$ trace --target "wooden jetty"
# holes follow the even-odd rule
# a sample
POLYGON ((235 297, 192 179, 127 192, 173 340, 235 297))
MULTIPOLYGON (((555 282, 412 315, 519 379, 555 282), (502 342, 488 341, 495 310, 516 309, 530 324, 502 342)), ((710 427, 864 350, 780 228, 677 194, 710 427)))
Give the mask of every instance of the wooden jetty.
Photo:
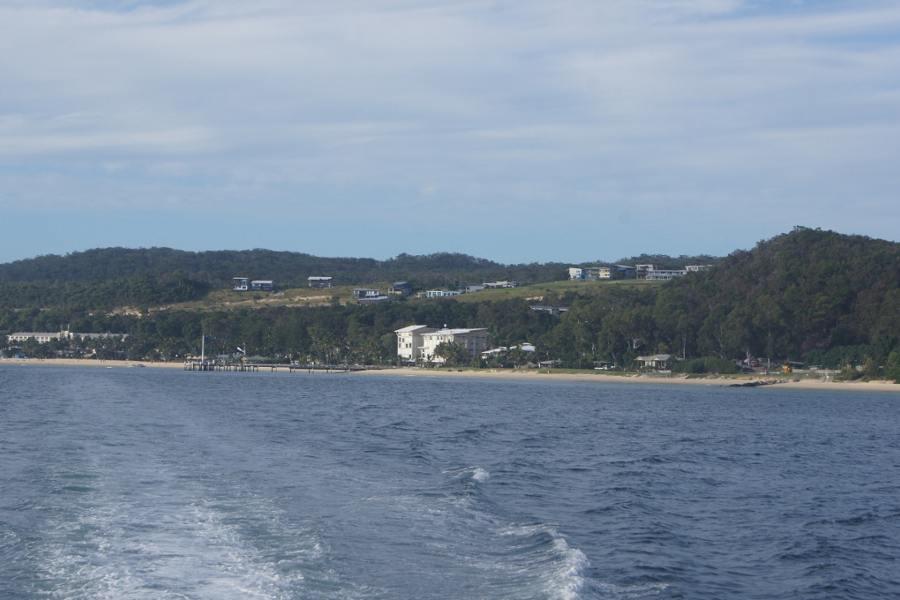
POLYGON ((363 367, 348 365, 299 364, 295 363, 287 364, 239 363, 222 363, 215 361, 191 358, 184 362, 184 371, 209 372, 222 372, 255 373, 262 371, 275 372, 281 372, 286 371, 290 373, 300 372, 315 373, 345 373, 355 371, 364 370, 363 367))

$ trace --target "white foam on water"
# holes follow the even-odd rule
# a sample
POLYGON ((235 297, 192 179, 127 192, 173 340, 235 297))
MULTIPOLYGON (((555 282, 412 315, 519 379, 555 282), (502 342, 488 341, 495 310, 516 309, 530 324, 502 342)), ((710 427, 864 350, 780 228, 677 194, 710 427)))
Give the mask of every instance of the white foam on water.
POLYGON ((490 473, 485 469, 479 466, 471 466, 458 469, 454 469, 443 471, 443 473, 452 475, 459 478, 467 477, 479 483, 486 481, 490 478, 490 473))
MULTIPOLYGON (((571 546, 563 535, 554 527, 542 524, 536 525, 521 525, 505 527, 499 530, 499 535, 526 538, 538 535, 543 536, 549 536, 554 560, 550 561, 547 570, 541 574, 544 590, 548 597, 560 600, 578 600, 585 585, 585 572, 590 564, 585 554, 580 550, 571 546)), ((544 562, 535 560, 538 565, 544 562)))
POLYGON ((612 583, 598 583, 597 588, 602 591, 605 596, 610 596, 615 598, 630 599, 644 598, 658 595, 670 587, 669 583, 659 583, 639 584, 627 586, 611 584, 612 583))
POLYGON ((472 471, 472 479, 478 482, 482 482, 487 481, 490 477, 490 473, 484 469, 480 467, 474 467, 472 471))
POLYGON ((324 555, 323 542, 312 532, 287 525, 270 503, 260 498, 237 498, 226 507, 207 501, 196 501, 191 503, 136 506, 107 500, 103 504, 80 511, 76 518, 59 522, 47 532, 48 539, 41 557, 45 584, 51 597, 71 599, 155 599, 200 598, 278 600, 296 597, 304 586, 303 570, 324 555), (264 540, 257 546, 242 533, 240 523, 249 521, 251 528, 273 532, 273 540, 264 540))

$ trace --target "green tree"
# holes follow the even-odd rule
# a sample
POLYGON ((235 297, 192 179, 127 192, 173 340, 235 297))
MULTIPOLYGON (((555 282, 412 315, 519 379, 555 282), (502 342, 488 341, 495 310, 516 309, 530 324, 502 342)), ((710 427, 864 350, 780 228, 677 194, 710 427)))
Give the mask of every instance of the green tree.
POLYGON ((464 346, 455 342, 443 342, 435 348, 435 355, 444 359, 444 364, 451 367, 467 365, 471 360, 471 356, 464 346))

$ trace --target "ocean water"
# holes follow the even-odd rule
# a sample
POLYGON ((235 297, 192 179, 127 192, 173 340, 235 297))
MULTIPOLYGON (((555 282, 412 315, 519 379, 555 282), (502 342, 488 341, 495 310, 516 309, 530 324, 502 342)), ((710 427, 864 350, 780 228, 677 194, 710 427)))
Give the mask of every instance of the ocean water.
POLYGON ((0 368, 0 598, 129 599, 547 599, 900 598, 900 395, 808 392, 773 389, 724 389, 553 382, 510 382, 338 375, 185 373, 146 369, 0 368))

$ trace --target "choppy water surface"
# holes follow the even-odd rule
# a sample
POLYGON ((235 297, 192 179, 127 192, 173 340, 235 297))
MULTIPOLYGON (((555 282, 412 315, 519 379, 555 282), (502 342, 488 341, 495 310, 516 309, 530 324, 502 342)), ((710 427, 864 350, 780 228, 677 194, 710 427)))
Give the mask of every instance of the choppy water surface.
POLYGON ((132 599, 357 598, 411 599, 740 598, 900 598, 900 395, 552 383, 523 383, 321 375, 206 374, 159 371, 0 367, 0 598, 132 599))

